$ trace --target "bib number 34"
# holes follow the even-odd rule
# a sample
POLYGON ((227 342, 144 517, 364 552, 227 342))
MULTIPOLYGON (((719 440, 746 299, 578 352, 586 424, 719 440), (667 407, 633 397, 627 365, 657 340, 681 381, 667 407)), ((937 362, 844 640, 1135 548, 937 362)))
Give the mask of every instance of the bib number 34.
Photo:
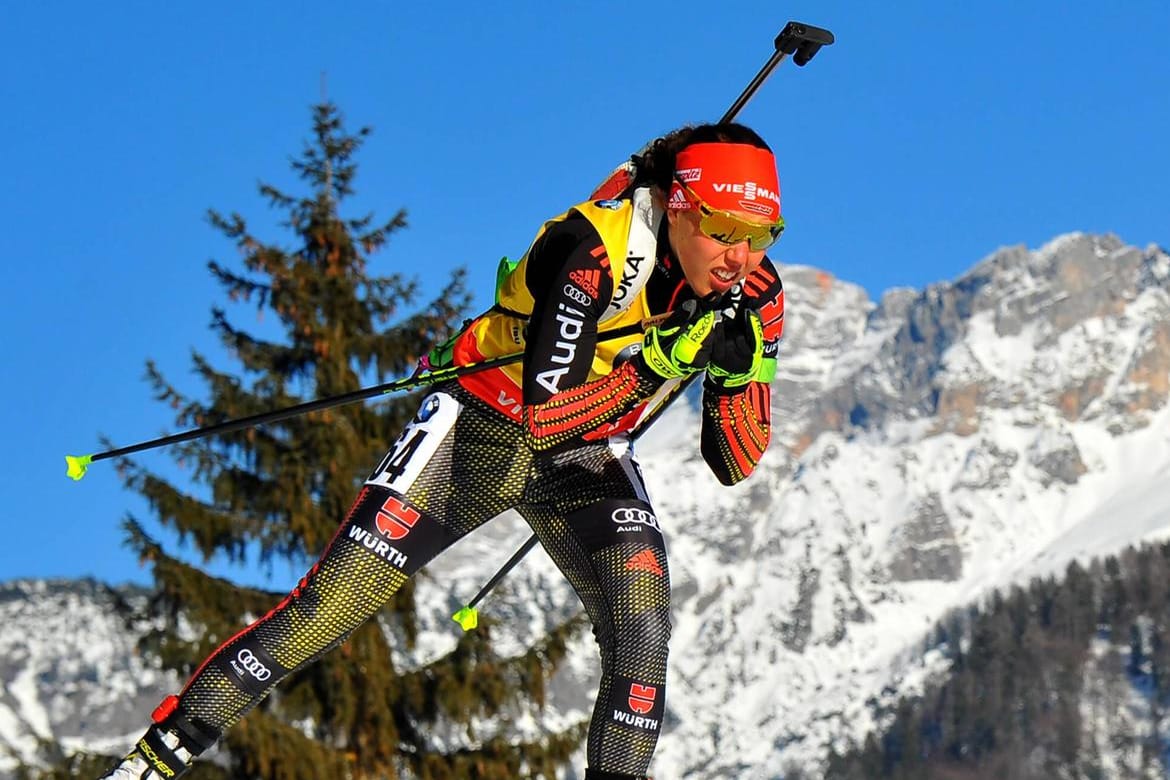
POLYGON ((366 481, 366 483, 385 486, 404 495, 418 477, 454 424, 461 406, 454 398, 442 393, 436 393, 429 396, 423 401, 417 414, 405 428, 396 442, 366 481))

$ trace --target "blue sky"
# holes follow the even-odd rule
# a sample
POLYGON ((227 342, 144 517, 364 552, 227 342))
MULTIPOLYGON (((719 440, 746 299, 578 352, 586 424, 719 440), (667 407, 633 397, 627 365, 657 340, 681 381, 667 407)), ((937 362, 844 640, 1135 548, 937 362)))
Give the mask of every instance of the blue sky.
MULTIPOLYGON (((4 151, 0 244, 5 270, 0 322, 8 347, 0 403, 3 442, 0 578, 93 576, 114 582, 149 578, 122 546, 121 521, 129 512, 152 524, 142 501, 122 490, 109 464, 96 464, 80 484, 65 479, 63 455, 97 451, 100 433, 123 445, 175 431, 168 410, 152 400, 142 376, 147 357, 189 393, 201 392, 189 369, 192 348, 217 354, 208 329, 210 307, 222 300, 205 267, 208 260, 234 261, 234 249, 205 222, 206 210, 239 211, 265 238, 289 238, 255 191, 260 180, 295 189, 287 163, 310 135, 310 106, 326 92, 354 127, 374 128, 361 156, 353 215, 408 208, 410 224, 378 258, 384 270, 414 269, 425 286, 439 283, 454 266, 467 266, 480 305, 488 304, 497 258, 521 253, 541 221, 581 198, 607 171, 647 140, 680 124, 718 118, 769 56, 774 36, 789 18, 830 28, 838 40, 804 69, 782 64, 741 115, 777 150, 788 230, 772 256, 782 263, 814 264, 871 292, 953 279, 1000 245, 1035 247, 1066 231, 1113 232, 1133 245, 1170 244, 1170 50, 1170 4, 1160 0, 1106 4, 1082 2, 673 2, 635 13, 629 3, 597 0, 588 3, 404 4, 386 2, 8 3, 0 13, 6 40, 0 51, 0 146, 4 151)), ((235 571, 230 575, 281 589, 300 575, 301 563, 271 572, 235 571)), ((161 451, 145 461, 164 470, 169 462, 161 451)), ((254 312, 237 309, 237 321, 254 321, 254 312)))

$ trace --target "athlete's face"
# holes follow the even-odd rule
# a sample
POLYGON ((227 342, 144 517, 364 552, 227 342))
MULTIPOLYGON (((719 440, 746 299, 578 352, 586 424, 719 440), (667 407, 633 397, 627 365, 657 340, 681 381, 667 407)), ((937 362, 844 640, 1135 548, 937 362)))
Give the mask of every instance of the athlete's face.
MULTIPOLYGON (((685 210, 667 210, 668 236, 672 248, 679 261, 689 285, 699 298, 714 293, 723 294, 757 268, 765 255, 765 250, 751 251, 746 240, 729 246, 704 234, 699 228, 700 215, 697 209, 685 210)), ((744 218, 751 220, 754 215, 743 213, 744 218)))

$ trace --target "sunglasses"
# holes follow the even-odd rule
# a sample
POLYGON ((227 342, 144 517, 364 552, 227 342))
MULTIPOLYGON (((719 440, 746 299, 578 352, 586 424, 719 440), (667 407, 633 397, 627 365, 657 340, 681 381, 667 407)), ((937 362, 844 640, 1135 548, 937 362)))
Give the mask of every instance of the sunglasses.
POLYGON ((782 217, 778 217, 776 223, 766 224, 753 223, 733 213, 709 207, 680 177, 674 178, 700 213, 699 229, 702 233, 720 243, 729 246, 746 241, 752 251, 762 251, 770 247, 779 239, 785 228, 785 223, 782 217))

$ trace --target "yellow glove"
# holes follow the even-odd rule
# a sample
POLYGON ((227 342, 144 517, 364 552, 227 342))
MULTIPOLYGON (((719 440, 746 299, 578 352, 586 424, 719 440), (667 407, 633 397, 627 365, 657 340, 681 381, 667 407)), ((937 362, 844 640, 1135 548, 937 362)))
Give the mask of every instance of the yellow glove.
POLYGON ((663 379, 684 378, 704 369, 710 359, 718 318, 716 311, 702 308, 697 300, 689 300, 682 303, 665 322, 646 331, 641 352, 641 360, 649 370, 663 379))

